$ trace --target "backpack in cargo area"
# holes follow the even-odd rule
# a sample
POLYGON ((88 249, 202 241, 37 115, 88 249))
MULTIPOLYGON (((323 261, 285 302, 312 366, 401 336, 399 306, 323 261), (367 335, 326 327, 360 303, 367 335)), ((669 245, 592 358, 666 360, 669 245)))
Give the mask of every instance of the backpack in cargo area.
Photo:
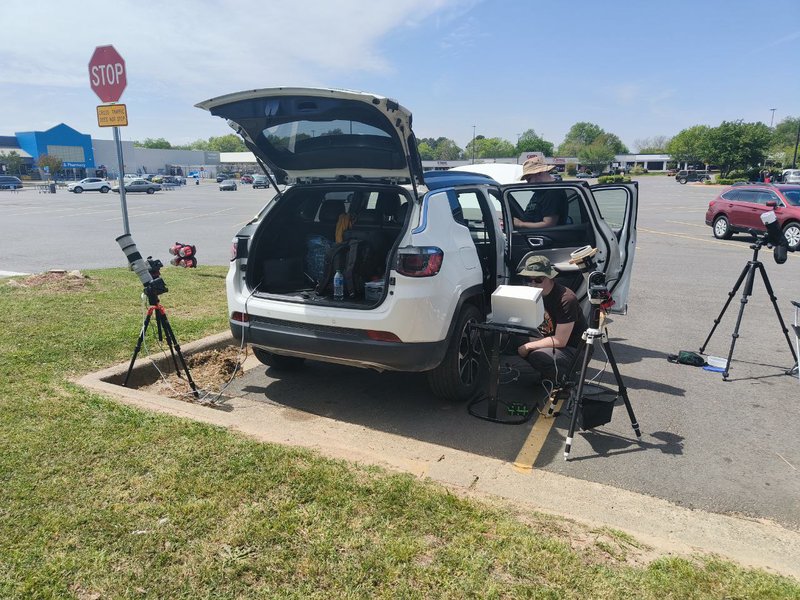
POLYGON ((344 277, 345 296, 353 298, 364 298, 365 283, 378 273, 380 257, 376 255, 368 240, 353 238, 334 245, 328 252, 325 263, 325 271, 317 286, 317 294, 325 296, 333 295, 333 280, 337 271, 341 271, 344 277))

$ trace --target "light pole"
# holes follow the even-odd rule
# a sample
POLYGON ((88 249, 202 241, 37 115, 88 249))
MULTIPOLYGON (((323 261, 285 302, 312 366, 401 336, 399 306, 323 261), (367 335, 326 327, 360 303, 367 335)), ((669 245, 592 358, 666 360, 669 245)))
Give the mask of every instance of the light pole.
POLYGON ((774 115, 776 108, 771 108, 771 117, 770 128, 772 128, 773 127, 774 115))
POLYGON ((476 163, 475 162, 475 139, 476 125, 473 125, 472 149, 472 164, 476 163))
POLYGON ((798 147, 800 144, 800 119, 798 119, 798 126, 794 154, 792 166, 793 169, 797 168, 797 161, 798 147))

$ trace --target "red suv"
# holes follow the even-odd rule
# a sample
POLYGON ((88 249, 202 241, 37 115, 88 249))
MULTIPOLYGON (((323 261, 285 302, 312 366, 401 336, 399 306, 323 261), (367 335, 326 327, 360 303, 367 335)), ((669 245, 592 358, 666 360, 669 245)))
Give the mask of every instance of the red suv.
POLYGON ((712 227, 713 235, 720 239, 729 239, 733 233, 748 232, 752 229, 765 232, 765 227, 760 218, 762 213, 774 210, 791 250, 797 250, 800 245, 800 185, 772 184, 757 184, 734 185, 724 190, 709 204, 704 223, 712 227))

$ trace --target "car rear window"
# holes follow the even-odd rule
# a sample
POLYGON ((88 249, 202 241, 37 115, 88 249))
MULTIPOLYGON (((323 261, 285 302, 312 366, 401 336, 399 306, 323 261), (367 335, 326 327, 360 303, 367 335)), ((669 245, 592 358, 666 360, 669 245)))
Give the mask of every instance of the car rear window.
POLYGON ((789 204, 793 206, 800 206, 800 189, 796 190, 784 190, 783 194, 789 204))

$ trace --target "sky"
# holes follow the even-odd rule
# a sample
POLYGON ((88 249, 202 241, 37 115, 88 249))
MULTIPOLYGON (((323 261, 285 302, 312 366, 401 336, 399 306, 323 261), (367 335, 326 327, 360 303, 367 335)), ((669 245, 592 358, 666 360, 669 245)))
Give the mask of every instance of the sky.
POLYGON ((450 137, 463 149, 475 134, 515 141, 528 128, 557 146, 575 122, 588 121, 621 138, 632 151, 646 138, 668 137, 697 124, 716 126, 726 119, 769 123, 800 115, 800 80, 797 62, 800 32, 799 0, 775 0, 766 4, 737 0, 604 2, 581 0, 560 3, 535 0, 169 0, 84 0, 73 4, 46 0, 4 0, 0 12, 6 25, 0 38, 0 135, 45 130, 62 122, 97 139, 112 139, 112 129, 97 126, 96 106, 101 102, 89 86, 88 64, 95 47, 112 44, 126 61, 127 86, 120 100, 127 105, 129 125, 121 129, 122 140, 164 138, 175 145, 232 133, 225 121, 193 106, 199 101, 240 90, 289 86, 355 89, 393 98, 412 111, 416 137, 450 137))

